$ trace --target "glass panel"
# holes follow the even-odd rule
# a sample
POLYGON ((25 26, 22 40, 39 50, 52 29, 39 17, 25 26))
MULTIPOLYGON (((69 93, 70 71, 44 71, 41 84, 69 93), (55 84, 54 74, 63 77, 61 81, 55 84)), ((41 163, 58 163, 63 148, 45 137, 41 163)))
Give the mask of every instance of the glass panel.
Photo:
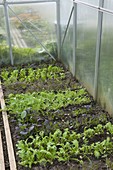
POLYGON ((100 67, 99 74, 98 91, 98 99, 104 107, 105 108, 111 113, 113 114, 113 16, 108 14, 104 14, 103 17, 103 30, 102 39, 101 52, 100 67))
POLYGON ((113 10, 113 0, 106 0, 108 1, 105 0, 104 3, 104 8, 106 8, 110 10, 113 10))
MULTIPOLYGON (((73 59, 72 61, 73 53, 72 55, 73 50, 72 52, 73 40, 73 15, 71 18, 69 27, 66 35, 65 40, 64 42, 61 51, 62 49, 62 59, 65 64, 70 68, 71 71, 72 69, 72 65, 73 59)), ((63 41, 64 37, 64 36, 66 29, 70 16, 72 10, 73 4, 73 2, 68 0, 68 1, 65 2, 65 4, 62 0, 61 3, 60 9, 61 11, 61 38, 63 41)))
POLYGON ((0 66, 6 64, 10 64, 9 51, 9 49, 7 43, 7 36, 5 24, 5 18, 3 8, 3 6, 0 6, 0 66))
MULTIPOLYGON (((66 35, 64 43, 62 47, 62 59, 65 65, 66 64, 69 68, 71 72, 73 68, 73 26, 74 25, 70 24, 67 32, 67 35, 66 35)), ((71 23, 73 19, 71 17, 71 23)))
POLYGON ((94 1, 90 0, 81 0, 81 1, 92 4, 98 6, 99 6, 99 0, 92 0, 94 1))
POLYGON ((98 11, 95 9, 87 7, 83 5, 78 5, 77 12, 77 39, 76 56, 76 75, 79 80, 86 86, 89 92, 93 94, 94 79, 95 65, 96 46, 97 29, 98 15, 98 11))
POLYGON ((13 46, 16 47, 13 51, 14 61, 16 64, 29 62, 33 62, 39 60, 43 58, 45 54, 45 50, 44 49, 40 44, 40 43, 44 45, 48 50, 48 51, 54 55, 56 55, 56 41, 55 22, 55 3, 41 3, 39 4, 25 5, 11 6, 10 4, 9 10, 11 27, 12 41, 13 46), (22 55, 22 56, 17 55, 18 51, 19 50, 22 52, 20 53, 26 53, 26 57, 22 55), (16 49, 19 48, 21 48, 20 49, 16 49))
POLYGON ((69 0, 65 1, 65 2, 62 0, 60 2, 60 9, 61 13, 60 11, 61 15, 61 37, 63 40, 64 33, 69 19, 73 4, 73 2, 69 0))

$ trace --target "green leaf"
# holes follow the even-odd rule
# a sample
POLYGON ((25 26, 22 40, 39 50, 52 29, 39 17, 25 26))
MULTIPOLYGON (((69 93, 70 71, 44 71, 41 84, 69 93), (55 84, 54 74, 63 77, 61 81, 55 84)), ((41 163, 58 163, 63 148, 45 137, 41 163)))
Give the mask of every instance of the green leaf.
POLYGON ((27 113, 28 112, 24 111, 21 113, 21 118, 24 119, 26 117, 27 113))
POLYGON ((95 157, 98 159, 100 156, 100 152, 96 150, 94 152, 95 157))
POLYGON ((76 148, 77 150, 79 146, 79 144, 77 140, 76 139, 75 141, 74 139, 73 144, 76 148))

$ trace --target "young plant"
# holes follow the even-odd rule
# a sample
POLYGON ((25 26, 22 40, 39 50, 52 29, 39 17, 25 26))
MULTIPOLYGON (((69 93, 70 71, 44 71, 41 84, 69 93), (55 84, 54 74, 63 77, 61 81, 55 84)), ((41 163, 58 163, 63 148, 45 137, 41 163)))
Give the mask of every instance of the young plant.
POLYGON ((63 134, 60 129, 58 129, 52 134, 51 132, 47 137, 44 133, 44 131, 42 131, 35 136, 36 137, 30 136, 28 139, 19 141, 17 145, 16 145, 18 150, 18 154, 21 160, 20 164, 27 167, 27 166, 31 168, 33 164, 38 164, 46 166, 47 163, 53 164, 53 163, 56 158, 59 162, 63 161, 67 161, 73 158, 79 154, 79 142, 77 139, 73 138, 73 140, 70 140, 69 139, 71 139, 69 136, 73 134, 67 130, 69 129, 65 129, 63 134), (67 133, 68 131, 68 143, 67 141, 66 143, 64 139, 66 134, 67 137, 67 133))
POLYGON ((7 80, 9 76, 9 72, 5 70, 1 72, 1 77, 3 81, 7 81, 7 80))

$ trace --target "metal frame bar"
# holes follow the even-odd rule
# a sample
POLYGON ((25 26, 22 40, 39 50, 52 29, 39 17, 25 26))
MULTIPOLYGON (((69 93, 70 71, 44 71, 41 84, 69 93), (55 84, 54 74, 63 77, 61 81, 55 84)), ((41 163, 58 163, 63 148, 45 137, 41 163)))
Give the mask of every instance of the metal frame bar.
POLYGON ((35 25, 30 21, 27 22, 29 23, 38 31, 42 33, 44 33, 42 30, 35 25))
POLYGON ((73 20, 73 72, 72 73, 74 77, 76 73, 76 54, 77 40, 77 4, 76 3, 72 4, 74 5, 74 9, 73 20))
MULTIPOLYGON (((102 6, 97 6, 89 4, 91 3, 86 3, 79 0, 74 0, 73 2, 77 4, 81 4, 87 6, 91 8, 98 9, 98 11, 109 14, 113 15, 113 11, 108 9, 103 8, 102 6)), ((100 1, 101 3, 101 0, 100 1)))
POLYGON ((73 6, 70 13, 67 25, 66 26, 66 27, 63 38, 61 43, 61 47, 62 49, 66 36, 69 26, 72 16, 74 10, 74 6, 73 6))
POLYGON ((35 0, 37 1, 34 0, 32 1, 22 1, 12 2, 8 2, 7 1, 8 5, 14 5, 21 4, 25 4, 38 3, 45 3, 52 2, 56 2, 56 0, 41 0, 39 1, 35 0))
POLYGON ((91 4, 89 3, 84 2, 79 0, 74 0, 73 2, 78 4, 82 4, 90 7, 93 8, 99 9, 99 7, 91 4))
POLYGON ((113 15, 113 11, 100 7, 99 10, 100 11, 104 13, 110 14, 113 15))
POLYGON ((10 58, 12 66, 14 63, 12 51, 12 46, 11 39, 10 26, 9 20, 8 9, 8 5, 6 0, 4 0, 4 10, 6 23, 7 35, 9 36, 7 36, 9 48, 10 58))
MULTIPOLYGON (((103 17, 103 13, 100 11, 98 11, 98 27, 96 28, 98 28, 97 32, 97 36, 96 51, 95 66, 95 70, 94 85, 94 99, 97 100, 98 90, 98 85, 99 73, 100 59, 101 44, 102 35, 102 31, 103 17)), ((100 0, 100 4, 99 2, 100 7, 103 7, 104 5, 104 0, 100 0)))
MULTIPOLYGON (((52 2, 56 2, 58 0, 41 0, 39 1, 35 0, 37 1, 34 0, 32 1, 24 1, 10 2, 6 1, 8 5, 14 5, 21 4, 19 5, 24 4, 38 3, 45 3, 52 2)), ((0 4, 0 5, 4 5, 4 2, 3 2, 1 3, 0 4)))
POLYGON ((51 58, 55 60, 55 59, 50 53, 48 50, 41 42, 37 37, 35 37, 31 30, 28 28, 27 27, 23 22, 16 14, 11 7, 8 6, 8 7, 17 18, 22 24, 29 32, 40 45, 44 48, 46 52, 51 58))
POLYGON ((58 59, 60 59, 61 53, 61 31, 60 18, 60 0, 56 0, 56 10, 57 20, 57 24, 56 22, 57 26, 57 47, 58 55, 58 59))

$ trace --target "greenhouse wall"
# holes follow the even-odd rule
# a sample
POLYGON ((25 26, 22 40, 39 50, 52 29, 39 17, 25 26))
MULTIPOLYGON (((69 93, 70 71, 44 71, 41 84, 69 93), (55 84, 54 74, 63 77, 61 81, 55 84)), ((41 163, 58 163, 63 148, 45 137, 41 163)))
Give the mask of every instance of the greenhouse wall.
POLYGON ((109 13, 104 13, 103 16, 103 23, 102 40, 101 48, 100 59, 99 77, 98 86, 98 99, 102 104, 103 106, 107 108, 107 110, 111 113, 113 113, 113 15, 107 14, 109 13))
POLYGON ((63 44, 62 53, 62 59, 65 64, 69 67, 72 72, 76 77, 88 90, 91 94, 103 107, 105 109, 113 116, 113 103, 112 105, 113 99, 113 61, 113 23, 113 0, 94 0, 96 1, 88 0, 75 0, 72 5, 72 1, 68 0, 64 4, 61 0, 61 9, 66 9, 61 11, 61 16, 66 16, 65 25, 64 22, 63 17, 61 17, 61 32, 65 31, 65 26, 68 22, 70 13, 69 9, 71 10, 72 6, 74 6, 73 16, 70 21, 67 32, 66 37, 63 44))
POLYGON ((95 65, 95 61, 96 43, 97 32, 98 16, 98 12, 96 9, 92 9, 87 6, 86 6, 79 4, 77 7, 77 31, 76 56, 76 77, 82 81, 92 94, 94 90, 94 81, 95 65), (93 17, 93 21, 92 19, 93 17))

